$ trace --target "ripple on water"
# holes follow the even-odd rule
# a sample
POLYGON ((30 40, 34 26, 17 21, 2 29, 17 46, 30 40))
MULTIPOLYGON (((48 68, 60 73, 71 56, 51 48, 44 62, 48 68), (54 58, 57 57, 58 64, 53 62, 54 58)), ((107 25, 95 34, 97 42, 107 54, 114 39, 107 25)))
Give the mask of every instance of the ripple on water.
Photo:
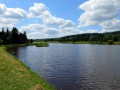
POLYGON ((57 87, 57 90, 103 90, 120 90, 120 58, 119 56, 120 50, 119 46, 117 46, 111 45, 113 46, 105 45, 87 45, 69 44, 50 44, 49 47, 45 48, 40 48, 32 46, 25 47, 21 47, 17 50, 16 54, 18 58, 19 58, 25 63, 33 70, 36 72, 51 83, 57 87))

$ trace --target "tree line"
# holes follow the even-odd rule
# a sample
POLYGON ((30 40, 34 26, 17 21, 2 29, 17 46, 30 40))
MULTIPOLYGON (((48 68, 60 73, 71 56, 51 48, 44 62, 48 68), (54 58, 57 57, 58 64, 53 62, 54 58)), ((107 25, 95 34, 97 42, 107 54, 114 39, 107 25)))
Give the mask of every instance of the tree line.
POLYGON ((3 27, 2 30, 0 33, 0 44, 8 45, 11 44, 24 44, 29 42, 29 41, 26 35, 26 32, 23 33, 19 32, 17 28, 16 27, 12 27, 14 28, 10 31, 7 27, 7 31, 6 29, 5 31, 3 27))
POLYGON ((92 42, 104 42, 113 41, 117 42, 120 41, 120 31, 115 31, 115 32, 101 33, 87 33, 83 34, 73 35, 62 37, 58 38, 44 39, 44 41, 55 41, 64 42, 69 41, 76 42, 81 42, 82 41, 89 42, 87 41, 92 42))

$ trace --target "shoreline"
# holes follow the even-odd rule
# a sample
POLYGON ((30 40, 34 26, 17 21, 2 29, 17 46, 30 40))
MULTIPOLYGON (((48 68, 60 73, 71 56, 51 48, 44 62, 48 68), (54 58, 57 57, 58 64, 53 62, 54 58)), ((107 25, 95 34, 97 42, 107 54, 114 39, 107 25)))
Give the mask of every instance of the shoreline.
POLYGON ((48 43, 44 42, 39 42, 37 43, 32 43, 28 44, 30 43, 26 44, 15 44, 5 45, 1 45, 6 47, 8 48, 17 47, 32 46, 36 46, 43 47, 48 47, 50 45, 48 43))
POLYGON ((34 72, 22 62, 17 58, 16 58, 8 52, 7 53, 6 47, 2 46, 4 47, 0 46, 0 89, 4 90, 3 89, 9 90, 7 89, 18 90, 55 90, 55 88, 42 78, 37 74, 34 72))
POLYGON ((94 44, 99 45, 97 44, 102 45, 120 45, 120 42, 113 42, 113 44, 109 44, 106 42, 86 42, 88 41, 84 42, 86 41, 80 42, 76 42, 68 41, 64 42, 54 41, 49 41, 46 43, 57 43, 70 44, 91 44, 96 45, 94 44))

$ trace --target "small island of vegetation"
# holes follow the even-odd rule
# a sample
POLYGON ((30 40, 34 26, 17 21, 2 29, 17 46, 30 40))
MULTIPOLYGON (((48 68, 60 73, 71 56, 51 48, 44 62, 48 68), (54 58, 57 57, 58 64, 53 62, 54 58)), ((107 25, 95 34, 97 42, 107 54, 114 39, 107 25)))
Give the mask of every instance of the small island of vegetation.
POLYGON ((50 45, 47 43, 39 43, 35 46, 38 47, 48 47, 50 45))

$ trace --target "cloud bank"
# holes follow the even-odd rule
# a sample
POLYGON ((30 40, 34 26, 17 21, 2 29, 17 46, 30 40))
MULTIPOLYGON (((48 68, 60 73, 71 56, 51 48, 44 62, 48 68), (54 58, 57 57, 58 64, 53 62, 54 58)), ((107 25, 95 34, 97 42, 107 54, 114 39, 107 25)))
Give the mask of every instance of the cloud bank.
POLYGON ((66 19, 56 17, 51 14, 48 9, 44 4, 40 3, 34 3, 34 6, 29 8, 30 14, 28 15, 31 19, 31 17, 36 17, 42 19, 43 23, 49 25, 56 25, 60 27, 72 27, 76 24, 70 20, 64 20, 66 19))
POLYGON ((28 24, 24 26, 24 25, 19 28, 20 31, 26 31, 28 36, 28 38, 51 38, 64 36, 69 35, 84 33, 90 33, 114 31, 119 31, 120 29, 120 7, 119 9, 120 4, 120 0, 90 0, 84 3, 79 6, 79 9, 84 11, 80 16, 78 19, 79 25, 77 25, 71 20, 67 20, 63 18, 55 16, 50 12, 48 7, 45 4, 41 3, 34 3, 33 6, 29 7, 27 12, 23 9, 19 8, 10 8, 3 4, 0 4, 0 22, 1 26, 0 27, 8 27, 10 28, 17 25, 23 20, 36 19, 42 21, 41 23, 29 23, 28 21, 28 24), (103 30, 99 31, 97 29, 89 30, 89 28, 86 30, 81 30, 81 27, 86 27, 90 26, 101 26, 103 30))
POLYGON ((78 20, 79 22, 78 28, 79 27, 83 27, 87 26, 98 25, 102 27, 103 29, 103 31, 115 31, 120 30, 119 26, 117 25, 120 24, 120 19, 119 21, 118 17, 120 14, 120 0, 90 0, 86 2, 79 6, 80 9, 84 10, 84 13, 80 16, 78 20))
POLYGON ((22 9, 18 8, 9 8, 4 5, 5 4, 0 4, 0 22, 1 26, 0 27, 4 27, 2 28, 7 27, 11 27, 15 26, 17 22, 21 19, 24 19, 28 17, 27 13, 22 9))

